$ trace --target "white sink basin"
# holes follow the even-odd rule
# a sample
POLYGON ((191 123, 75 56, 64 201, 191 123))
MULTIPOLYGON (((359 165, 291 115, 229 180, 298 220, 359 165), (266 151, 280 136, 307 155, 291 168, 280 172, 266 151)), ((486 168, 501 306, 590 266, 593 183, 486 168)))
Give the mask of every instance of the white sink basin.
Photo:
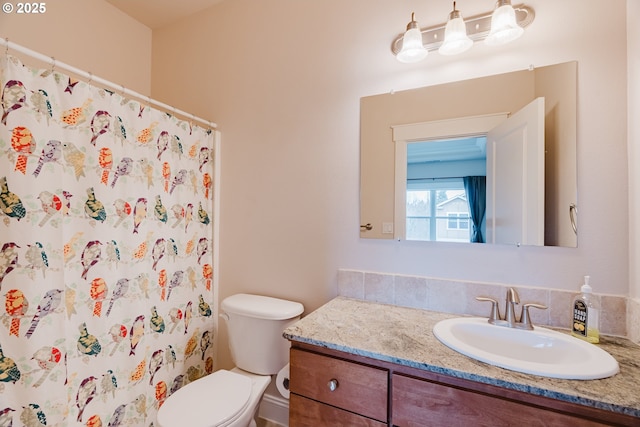
POLYGON ((438 322, 433 329, 433 333, 443 344, 460 353, 480 361, 507 369, 524 373, 554 378, 584 380, 606 378, 619 372, 618 362, 608 353, 596 345, 588 343, 572 336, 541 327, 534 327, 534 331, 517 329, 489 324, 486 318, 462 318, 449 319, 438 322))

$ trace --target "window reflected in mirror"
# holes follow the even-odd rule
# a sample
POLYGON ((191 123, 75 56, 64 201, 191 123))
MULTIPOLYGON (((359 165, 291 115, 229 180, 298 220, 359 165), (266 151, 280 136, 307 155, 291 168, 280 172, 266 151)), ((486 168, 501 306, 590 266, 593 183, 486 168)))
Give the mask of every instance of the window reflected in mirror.
MULTIPOLYGON (((470 197, 465 190, 464 177, 473 176, 486 177, 486 135, 408 143, 407 145, 406 225, 406 240, 457 242, 472 242, 474 238, 474 226, 479 237, 484 243, 484 220, 479 224, 475 224, 471 216, 470 199, 476 201, 478 197, 470 197)), ((483 190, 481 197, 476 203, 486 204, 486 192, 483 190)))

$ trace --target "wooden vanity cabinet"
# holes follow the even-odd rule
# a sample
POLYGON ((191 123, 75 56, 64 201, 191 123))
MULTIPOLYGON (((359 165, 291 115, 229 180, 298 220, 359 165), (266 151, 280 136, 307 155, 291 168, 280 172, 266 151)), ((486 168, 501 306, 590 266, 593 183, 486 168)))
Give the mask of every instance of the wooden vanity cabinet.
POLYGON ((585 427, 604 426, 640 426, 640 418, 500 387, 372 359, 293 341, 290 359, 290 427, 404 427, 531 426, 585 427))

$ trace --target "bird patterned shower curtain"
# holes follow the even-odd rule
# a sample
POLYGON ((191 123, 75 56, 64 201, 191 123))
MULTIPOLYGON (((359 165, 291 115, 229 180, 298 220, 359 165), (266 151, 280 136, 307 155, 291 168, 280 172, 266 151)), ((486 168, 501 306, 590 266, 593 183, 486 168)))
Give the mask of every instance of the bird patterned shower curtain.
POLYGON ((31 69, 9 54, 0 58, 1 115, 0 132, 0 426, 153 426, 157 409, 176 389, 213 371, 213 213, 214 131, 204 129, 87 82, 76 80, 53 69, 31 69))

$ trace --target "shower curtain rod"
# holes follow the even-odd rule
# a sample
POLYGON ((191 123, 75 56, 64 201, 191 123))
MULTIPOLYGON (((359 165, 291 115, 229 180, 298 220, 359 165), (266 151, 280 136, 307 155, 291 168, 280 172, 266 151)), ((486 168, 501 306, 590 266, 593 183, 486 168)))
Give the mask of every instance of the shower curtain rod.
POLYGON ((11 49, 24 54, 41 61, 52 63, 53 68, 59 68, 75 74, 88 80, 88 83, 95 82, 101 85, 140 100, 144 100, 149 104, 163 109, 187 118, 204 125, 209 128, 216 129, 217 127, 216 123, 197 117, 190 113, 178 109, 131 90, 99 77, 95 76, 91 72, 86 72, 70 65, 58 61, 53 57, 49 57, 25 47, 12 42, 7 38, 0 38, 0 45, 4 45, 7 53, 9 49, 11 49))

